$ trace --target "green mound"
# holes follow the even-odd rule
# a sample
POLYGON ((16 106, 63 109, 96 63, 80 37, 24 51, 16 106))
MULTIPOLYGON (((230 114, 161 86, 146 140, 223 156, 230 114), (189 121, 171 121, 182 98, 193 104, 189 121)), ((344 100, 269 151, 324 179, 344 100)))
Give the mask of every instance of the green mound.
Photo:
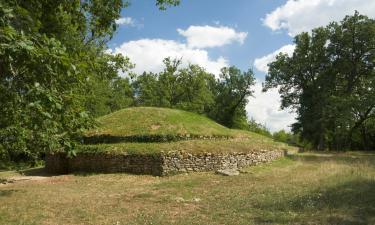
POLYGON ((205 137, 226 136, 226 137, 238 135, 238 131, 237 133, 219 124, 204 116, 189 112, 174 109, 150 107, 135 107, 131 108, 128 108, 109 114, 98 119, 99 125, 97 128, 89 131, 85 134, 87 137, 94 136, 132 137, 135 136, 201 136, 205 137))
POLYGON ((247 153, 264 150, 277 150, 296 151, 296 148, 283 143, 273 141, 272 139, 260 135, 250 134, 249 138, 245 139, 228 139, 206 140, 194 140, 170 142, 150 143, 127 143, 107 144, 85 145, 81 145, 77 150, 78 153, 90 153, 94 154, 98 153, 113 154, 139 154, 143 155, 152 154, 158 154, 162 152, 166 153, 172 151, 177 151, 195 154, 208 153, 231 153, 236 152, 247 153))
POLYGON ((99 127, 85 132, 85 145, 81 145, 76 152, 96 153, 98 152, 115 153, 124 153, 149 154, 172 151, 182 151, 195 153, 204 152, 219 152, 223 153, 234 152, 248 152, 262 150, 288 149, 291 147, 282 143, 276 142, 270 138, 248 131, 229 129, 219 124, 204 116, 185 111, 165 108, 147 107, 135 107, 121 110, 102 117, 98 119, 99 127))

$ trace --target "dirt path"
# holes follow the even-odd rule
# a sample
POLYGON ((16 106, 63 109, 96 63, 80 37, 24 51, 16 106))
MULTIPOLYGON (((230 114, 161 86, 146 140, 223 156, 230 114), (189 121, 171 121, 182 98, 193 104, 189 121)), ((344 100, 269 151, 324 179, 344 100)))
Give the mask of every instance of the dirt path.
POLYGON ((49 179, 52 177, 40 176, 25 176, 19 175, 21 176, 8 177, 10 178, 3 179, 0 181, 0 185, 5 185, 15 183, 29 181, 37 181, 49 179))
POLYGON ((43 181, 41 180, 47 181, 52 179, 56 176, 50 176, 52 175, 46 173, 44 169, 45 168, 36 168, 32 169, 28 169, 20 172, 10 172, 4 176, 2 177, 0 173, 0 186, 2 186, 16 183, 32 181, 43 181))

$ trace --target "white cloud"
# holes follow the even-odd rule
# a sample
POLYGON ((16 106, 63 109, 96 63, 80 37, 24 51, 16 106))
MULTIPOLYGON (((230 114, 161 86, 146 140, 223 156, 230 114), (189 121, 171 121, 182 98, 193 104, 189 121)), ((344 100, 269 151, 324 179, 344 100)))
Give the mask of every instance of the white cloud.
POLYGON ((192 48, 206 48, 217 47, 229 44, 236 42, 242 44, 247 36, 247 32, 236 32, 233 28, 222 26, 215 27, 205 25, 207 26, 190 26, 187 30, 177 29, 178 33, 185 37, 186 37, 188 46, 192 48))
POLYGON ((141 39, 139 40, 126 42, 114 49, 113 53, 120 53, 130 58, 131 62, 137 64, 133 72, 140 73, 145 71, 154 72, 160 72, 164 69, 163 59, 167 57, 182 59, 182 65, 193 64, 197 64, 205 68, 209 72, 215 74, 219 74, 221 68, 229 65, 228 64, 227 60, 222 57, 216 59, 212 59, 208 56, 208 52, 205 50, 192 48, 183 43, 180 43, 173 40, 153 39, 141 39))
POLYGON ((256 69, 262 72, 267 73, 268 71, 268 64, 275 60, 277 55, 280 53, 285 53, 289 55, 290 57, 293 53, 296 45, 288 44, 273 52, 267 55, 260 58, 256 58, 254 61, 254 65, 256 69))
POLYGON ((295 114, 289 112, 285 110, 280 110, 280 95, 276 89, 272 89, 266 92, 262 92, 262 86, 261 81, 257 80, 255 86, 253 87, 254 91, 254 97, 249 97, 249 102, 246 107, 249 118, 254 118, 258 122, 264 124, 273 132, 283 129, 290 130, 290 125, 295 122, 295 114))
POLYGON ((291 37, 299 33, 305 31, 309 31, 316 27, 328 25, 332 21, 340 21, 347 15, 353 15, 355 10, 359 11, 359 13, 373 17, 375 16, 375 0, 288 0, 285 4, 279 7, 267 15, 263 21, 264 24, 275 31, 285 29, 291 37))
POLYGON ((117 23, 115 24, 122 25, 135 26, 135 20, 133 18, 129 17, 124 17, 120 18, 114 21, 117 23))

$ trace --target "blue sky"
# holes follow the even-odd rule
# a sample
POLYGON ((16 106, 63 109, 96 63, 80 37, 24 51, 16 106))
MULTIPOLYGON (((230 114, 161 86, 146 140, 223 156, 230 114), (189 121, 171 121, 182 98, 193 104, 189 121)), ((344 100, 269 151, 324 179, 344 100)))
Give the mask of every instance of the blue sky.
POLYGON ((276 89, 266 93, 261 93, 261 84, 267 72, 267 63, 271 62, 278 52, 292 53, 294 48, 293 41, 293 36, 303 31, 309 31, 315 27, 327 25, 331 21, 340 21, 345 15, 353 14, 355 10, 372 18, 375 14, 375 0, 369 0, 182 0, 179 6, 170 8, 165 11, 159 11, 155 5, 155 0, 132 0, 130 7, 123 9, 121 15, 122 19, 118 20, 119 27, 116 34, 109 44, 109 48, 115 53, 120 53, 130 58, 136 65, 135 72, 139 73, 145 71, 159 72, 162 68, 162 59, 168 56, 182 58, 185 63, 194 63, 203 66, 210 72, 218 74, 220 67, 234 65, 243 70, 253 68, 257 82, 254 88, 254 97, 249 98, 247 110, 249 116, 264 124, 272 131, 287 129, 294 120, 295 115, 291 112, 279 110, 279 96, 276 89))
MULTIPOLYGON (((177 7, 170 8, 165 11, 159 11, 155 6, 155 1, 151 0, 134 0, 129 8, 124 9, 121 16, 134 18, 136 22, 135 26, 120 26, 117 33, 111 42, 111 47, 115 46, 127 41, 145 38, 153 38, 177 40, 183 42, 185 38, 177 32, 177 28, 185 29, 192 25, 203 25, 217 26, 217 23, 222 26, 232 27, 237 31, 248 32, 248 35, 243 45, 236 43, 218 48, 209 49, 210 56, 214 58, 221 56, 225 56, 229 61, 229 63, 235 65, 241 69, 246 70, 253 67, 251 62, 257 57, 262 56, 284 45, 292 42, 292 38, 285 33, 279 32, 275 32, 263 25, 261 19, 267 14, 285 2, 280 0, 238 0, 234 1, 224 0, 182 0, 181 5, 177 7)), ((257 77, 263 78, 264 74, 256 73, 257 77)))

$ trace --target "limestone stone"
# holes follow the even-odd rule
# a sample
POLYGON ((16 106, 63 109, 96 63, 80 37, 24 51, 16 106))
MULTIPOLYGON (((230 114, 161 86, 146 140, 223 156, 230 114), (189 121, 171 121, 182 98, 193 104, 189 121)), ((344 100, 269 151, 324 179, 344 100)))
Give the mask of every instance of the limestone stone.
POLYGON ((238 170, 234 169, 224 169, 222 170, 217 170, 216 173, 224 176, 236 176, 240 174, 240 172, 238 170))

